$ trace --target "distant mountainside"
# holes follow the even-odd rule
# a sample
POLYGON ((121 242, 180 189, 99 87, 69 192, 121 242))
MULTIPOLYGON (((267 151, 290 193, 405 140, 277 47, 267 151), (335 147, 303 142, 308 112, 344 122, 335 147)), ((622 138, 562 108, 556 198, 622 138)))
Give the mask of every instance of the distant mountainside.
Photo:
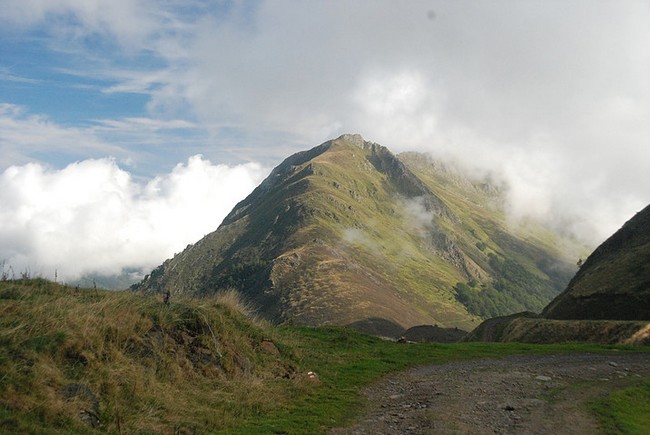
POLYGON ((514 230, 508 227, 502 210, 503 191, 488 180, 475 180, 454 167, 437 162, 421 154, 407 153, 396 156, 384 147, 364 140, 359 135, 345 135, 304 152, 294 154, 274 169, 267 179, 233 209, 218 229, 159 266, 132 289, 148 293, 167 292, 196 296, 212 294, 226 288, 236 288, 259 308, 260 314, 271 321, 316 325, 372 322, 372 327, 385 324, 387 329, 407 328, 418 324, 434 324, 471 330, 481 318, 528 310, 539 311, 564 288, 576 266, 561 255, 559 240, 552 232, 532 225, 514 230))
POLYGON ((527 312, 493 318, 486 320, 465 337, 464 341, 512 341, 534 343, 551 343, 584 341, 588 342, 634 344, 650 345, 650 206, 646 206, 593 252, 584 263, 564 291, 546 306, 541 315, 527 312))
POLYGON ((650 320, 650 206, 647 206, 626 223, 619 230, 596 249, 583 264, 564 292, 557 296, 544 310, 542 316, 551 319, 597 319, 620 320, 650 320))

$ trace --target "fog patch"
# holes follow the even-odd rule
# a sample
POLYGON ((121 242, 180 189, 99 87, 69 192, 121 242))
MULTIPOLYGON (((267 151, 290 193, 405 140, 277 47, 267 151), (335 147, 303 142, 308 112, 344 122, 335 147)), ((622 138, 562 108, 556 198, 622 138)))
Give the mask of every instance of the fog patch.
POLYGON ((371 253, 376 254, 382 250, 382 246, 370 237, 367 233, 362 230, 358 228, 348 228, 343 231, 343 235, 342 237, 344 241, 353 245, 361 246, 371 253))
POLYGON ((402 220, 403 228, 409 233, 414 234, 422 238, 426 238, 435 228, 435 215, 427 209, 425 197, 415 197, 413 198, 400 198, 399 203, 403 221, 402 220))

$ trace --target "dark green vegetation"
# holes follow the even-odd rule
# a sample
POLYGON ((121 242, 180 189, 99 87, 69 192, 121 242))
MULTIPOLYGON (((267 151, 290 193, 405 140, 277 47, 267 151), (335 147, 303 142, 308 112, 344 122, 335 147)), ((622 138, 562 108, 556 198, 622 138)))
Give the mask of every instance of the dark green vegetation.
MULTIPOLYGON (((480 291, 464 283, 458 283, 455 288, 456 292, 456 298, 467 307, 469 311, 479 315, 484 318, 488 318, 526 310, 541 311, 545 305, 556 293, 556 288, 550 286, 541 278, 529 272, 517 262, 511 259, 501 259, 491 252, 488 256, 490 265, 496 276, 492 284, 483 284, 480 291)), ((476 280, 470 283, 476 287, 476 280)))
POLYGON ((566 290, 548 305, 543 312, 544 317, 555 319, 589 319, 650 320, 650 205, 636 215, 592 253, 569 284, 566 290))
POLYGON ((387 149, 356 136, 345 135, 305 152, 295 154, 282 162, 260 186, 234 208, 218 229, 155 269, 145 280, 132 288, 146 294, 211 295, 226 287, 235 288, 259 309, 260 315, 274 322, 310 325, 362 325, 384 335, 422 323, 471 330, 481 318, 524 310, 541 310, 566 284, 576 268, 562 255, 556 235, 532 223, 515 229, 508 227, 503 210, 504 197, 499 185, 411 152, 394 157, 387 149))
POLYGON ((601 424, 604 430, 607 434, 647 434, 650 427, 650 378, 642 386, 629 388, 612 393, 607 397, 592 404, 592 409, 598 416, 601 424))
MULTIPOLYGON (((567 289, 550 302, 540 316, 530 312, 492 318, 485 321, 463 339, 467 341, 486 341, 544 343, 580 341, 605 343, 650 344, 650 205, 636 215, 591 254, 568 285, 567 289)), ((493 313, 486 301, 473 299, 467 286, 458 285, 457 290, 458 297, 463 298, 469 306, 477 306, 487 314, 493 313)))
POLYGON ((176 300, 168 307, 158 298, 122 293, 68 288, 41 280, 0 283, 0 433, 88 433, 93 426, 95 431, 117 433, 212 433, 217 432, 248 433, 320 433, 330 427, 343 425, 363 408, 362 387, 388 373, 418 364, 432 364, 479 357, 498 357, 518 353, 540 353, 573 351, 622 352, 632 348, 586 345, 537 345, 476 343, 407 345, 385 341, 344 328, 278 327, 249 319, 233 292, 205 299, 176 300), (315 371, 320 379, 315 382, 306 377, 308 371, 315 371))

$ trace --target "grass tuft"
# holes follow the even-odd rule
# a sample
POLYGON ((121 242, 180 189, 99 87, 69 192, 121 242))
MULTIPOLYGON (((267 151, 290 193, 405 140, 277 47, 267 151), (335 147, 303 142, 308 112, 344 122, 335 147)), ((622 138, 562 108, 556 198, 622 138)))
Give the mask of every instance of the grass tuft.
POLYGON ((0 283, 0 425, 1 432, 84 433, 88 431, 90 417, 97 417, 98 430, 121 433, 141 433, 174 432, 186 427, 199 432, 225 430, 244 418, 280 407, 299 381, 290 378, 297 363, 282 354, 261 351, 260 343, 265 340, 274 340, 275 334, 263 323, 249 321, 250 309, 229 292, 210 298, 193 301, 176 300, 169 307, 157 299, 128 293, 73 289, 52 283, 4 281, 0 283))
POLYGON ((234 313, 238 313, 243 316, 258 324, 263 321, 257 317, 255 310, 252 304, 244 299, 240 291, 233 288, 227 288, 216 293, 210 300, 214 303, 230 310, 234 313))

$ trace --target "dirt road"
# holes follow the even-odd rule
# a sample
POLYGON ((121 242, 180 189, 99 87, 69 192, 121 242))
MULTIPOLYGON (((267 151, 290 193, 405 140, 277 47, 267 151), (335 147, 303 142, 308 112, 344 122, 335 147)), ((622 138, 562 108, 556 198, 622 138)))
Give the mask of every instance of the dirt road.
POLYGON ((365 392, 369 402, 368 412, 352 427, 332 430, 333 434, 588 434, 600 433, 597 423, 585 408, 585 403, 595 398, 602 397, 611 391, 640 383, 642 378, 650 375, 650 354, 622 354, 575 354, 540 356, 517 356, 500 359, 485 359, 444 365, 421 367, 394 376, 368 387, 365 392))

